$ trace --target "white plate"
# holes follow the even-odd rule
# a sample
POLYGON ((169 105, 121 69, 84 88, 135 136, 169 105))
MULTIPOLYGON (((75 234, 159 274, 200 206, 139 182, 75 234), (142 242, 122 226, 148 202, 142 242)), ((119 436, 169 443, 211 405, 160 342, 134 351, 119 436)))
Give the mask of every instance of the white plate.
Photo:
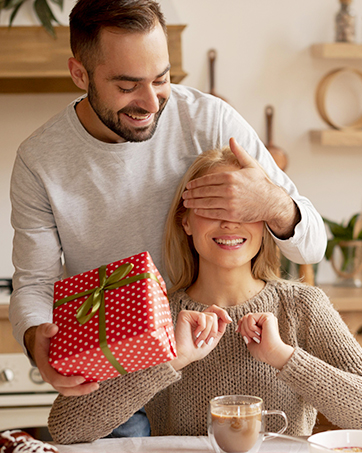
MULTIPOLYGON (((335 449, 335 448, 350 447, 360 447, 362 450, 362 430, 355 430, 334 430, 322 432, 313 435, 308 438, 310 441, 318 444, 324 447, 335 449)), ((319 448, 310 444, 310 452, 315 453, 321 453, 319 448)))

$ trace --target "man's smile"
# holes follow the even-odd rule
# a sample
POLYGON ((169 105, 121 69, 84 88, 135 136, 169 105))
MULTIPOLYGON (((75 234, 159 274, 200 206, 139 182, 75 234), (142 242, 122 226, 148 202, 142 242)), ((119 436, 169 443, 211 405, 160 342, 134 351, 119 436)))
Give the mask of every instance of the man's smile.
POLYGON ((136 115, 127 113, 124 113, 128 116, 133 119, 138 120, 143 120, 147 119, 152 115, 150 114, 140 115, 136 115))

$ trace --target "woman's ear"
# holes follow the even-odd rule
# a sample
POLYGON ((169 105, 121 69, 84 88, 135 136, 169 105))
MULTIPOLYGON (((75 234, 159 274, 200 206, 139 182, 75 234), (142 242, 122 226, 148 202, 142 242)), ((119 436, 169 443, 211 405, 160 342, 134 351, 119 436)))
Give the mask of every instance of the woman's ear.
POLYGON ((188 216, 186 213, 182 220, 182 225, 186 234, 190 236, 192 235, 191 229, 189 221, 188 216))
POLYGON ((77 87, 85 91, 88 91, 89 80, 88 73, 84 67, 82 63, 72 56, 68 61, 68 68, 73 81, 77 87))

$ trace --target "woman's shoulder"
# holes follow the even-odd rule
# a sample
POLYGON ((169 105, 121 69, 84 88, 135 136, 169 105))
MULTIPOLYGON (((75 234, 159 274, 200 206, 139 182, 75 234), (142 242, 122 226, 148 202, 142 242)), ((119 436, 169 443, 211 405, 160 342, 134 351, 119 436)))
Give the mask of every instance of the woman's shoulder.
POLYGON ((333 307, 326 293, 321 289, 319 287, 310 285, 297 281, 280 280, 278 281, 269 282, 269 286, 277 293, 280 300, 289 305, 290 304, 309 307, 311 310, 314 306, 317 310, 323 307, 333 307))
POLYGON ((298 293, 325 294, 322 289, 317 286, 310 285, 297 280, 289 280, 279 279, 281 280, 268 281, 268 285, 282 292, 290 292, 290 291, 298 293))

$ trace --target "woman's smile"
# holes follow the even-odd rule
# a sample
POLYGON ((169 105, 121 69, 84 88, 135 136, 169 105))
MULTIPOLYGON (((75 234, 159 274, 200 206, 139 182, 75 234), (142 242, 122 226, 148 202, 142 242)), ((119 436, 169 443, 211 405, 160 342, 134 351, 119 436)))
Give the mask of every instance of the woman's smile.
POLYGON ((221 248, 227 250, 231 250, 238 249, 246 242, 246 238, 241 237, 237 236, 219 236, 221 237, 217 237, 213 238, 213 241, 221 248))

